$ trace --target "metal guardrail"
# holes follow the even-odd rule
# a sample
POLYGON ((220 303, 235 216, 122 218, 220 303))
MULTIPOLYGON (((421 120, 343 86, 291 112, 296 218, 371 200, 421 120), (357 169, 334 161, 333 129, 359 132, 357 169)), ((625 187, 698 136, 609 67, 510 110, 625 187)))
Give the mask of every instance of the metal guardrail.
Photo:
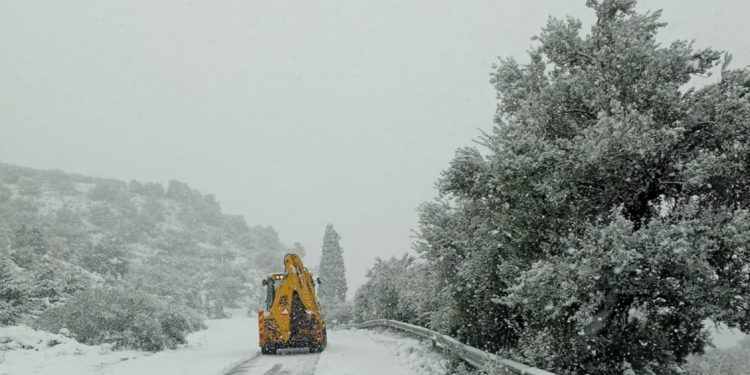
POLYGON ((470 346, 462 343, 453 338, 422 327, 417 326, 397 321, 384 319, 378 319, 356 324, 341 325, 336 328, 342 329, 357 328, 374 328, 378 327, 395 329, 416 337, 430 341, 436 346, 454 356, 463 360, 476 368, 484 368, 488 367, 498 370, 500 375, 554 375, 556 374, 543 370, 534 368, 518 362, 501 358, 495 355, 470 346))

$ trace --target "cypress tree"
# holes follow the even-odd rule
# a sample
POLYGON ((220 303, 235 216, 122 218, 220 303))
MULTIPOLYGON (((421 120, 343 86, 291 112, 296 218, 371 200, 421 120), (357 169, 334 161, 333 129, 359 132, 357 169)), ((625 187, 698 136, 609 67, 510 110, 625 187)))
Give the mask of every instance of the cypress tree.
POLYGON ((330 306, 344 301, 346 296, 347 286, 345 276, 345 268, 343 258, 343 250, 339 243, 340 237, 331 223, 326 226, 323 242, 321 261, 319 271, 322 282, 319 288, 318 293, 323 303, 330 306))

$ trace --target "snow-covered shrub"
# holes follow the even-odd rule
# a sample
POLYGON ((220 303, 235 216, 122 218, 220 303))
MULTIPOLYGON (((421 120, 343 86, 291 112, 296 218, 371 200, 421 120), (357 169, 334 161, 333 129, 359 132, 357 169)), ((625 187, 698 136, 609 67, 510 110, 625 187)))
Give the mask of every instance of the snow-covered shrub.
POLYGON ((426 264, 419 263, 413 256, 405 255, 400 258, 393 257, 387 260, 377 259, 375 264, 367 273, 367 282, 357 291, 351 313, 353 320, 358 322, 374 319, 392 319, 435 329, 438 329, 431 324, 432 316, 437 308, 437 295, 432 282, 434 278, 426 264))
POLYGON ((377 257, 375 265, 367 273, 368 281, 358 289, 355 295, 355 307, 354 316, 356 321, 363 321, 375 319, 390 319, 409 322, 413 314, 402 314, 399 304, 399 293, 403 291, 404 283, 401 282, 407 269, 408 264, 414 259, 406 255, 401 258, 393 257, 387 261, 377 257))
POLYGON ((38 298, 48 298, 54 300, 60 295, 61 287, 58 281, 55 268, 48 262, 42 262, 33 274, 33 282, 30 289, 31 296, 38 298))
POLYGON ((116 180, 102 179, 96 183, 94 187, 89 190, 87 194, 90 199, 94 201, 104 201, 117 204, 128 199, 127 194, 127 186, 125 182, 116 180))
POLYGON ((41 192, 41 186, 40 182, 32 178, 26 177, 21 177, 17 183, 19 190, 21 194, 29 196, 38 196, 41 192))
POLYGON ((160 314, 159 319, 164 334, 171 340, 178 344, 182 344, 186 343, 185 334, 205 327, 200 316, 193 311, 185 309, 173 308, 169 308, 160 314))
POLYGON ((12 195, 13 195, 11 190, 5 186, 4 185, 0 185, 0 202, 5 202, 11 199, 12 195))
POLYGON ((26 309, 25 304, 29 298, 27 289, 20 281, 16 279, 12 272, 11 268, 13 263, 9 259, 0 258, 0 325, 9 325, 14 323, 26 309))
POLYGON ((128 247, 116 239, 108 238, 101 241, 97 244, 89 247, 81 256, 80 264, 85 268, 100 274, 116 278, 122 278, 128 271, 131 256, 128 247))
POLYGON ((185 342, 185 334, 203 327, 194 314, 185 309, 170 307, 150 295, 131 289, 119 287, 100 287, 82 291, 73 296, 65 305, 54 307, 44 312, 35 324, 37 328, 57 333, 62 329, 68 329, 78 341, 91 345, 106 343, 111 343, 117 348, 131 348, 152 351, 156 351, 174 347, 185 342))
POLYGON ((167 347, 172 347, 177 344, 187 344, 186 337, 188 333, 197 331, 206 328, 201 315, 195 311, 186 307, 178 306, 163 306, 163 311, 157 316, 161 329, 167 338, 168 343, 167 347))
POLYGON ((329 306, 323 305, 323 312, 325 315, 325 321, 333 327, 340 324, 346 324, 350 323, 354 321, 354 308, 352 303, 347 301, 342 301, 344 302, 333 303, 329 306))
POLYGON ((13 325, 23 312, 23 310, 20 305, 17 305, 0 299, 0 326, 5 325, 13 325))

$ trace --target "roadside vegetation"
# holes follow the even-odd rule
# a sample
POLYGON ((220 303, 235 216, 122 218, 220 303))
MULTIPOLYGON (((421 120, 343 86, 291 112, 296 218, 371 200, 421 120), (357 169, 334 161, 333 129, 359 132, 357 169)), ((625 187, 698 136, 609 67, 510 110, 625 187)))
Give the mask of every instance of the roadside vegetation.
POLYGON ((596 21, 587 31, 580 20, 551 18, 542 29, 525 59, 501 58, 490 78, 499 98, 494 128, 478 137, 479 146, 461 148, 438 181, 439 196, 420 207, 419 232, 415 247, 419 256, 378 260, 369 273, 369 280, 357 293, 355 312, 356 319, 391 318, 426 326, 458 338, 468 344, 561 374, 656 374, 705 373, 702 366, 723 361, 741 367, 743 351, 711 351, 701 357, 709 342, 703 323, 708 320, 750 332, 750 121, 750 69, 732 67, 729 53, 695 46, 691 41, 660 42, 658 32, 665 26, 658 12, 637 12, 634 0, 588 0, 596 21), (712 82, 694 88, 693 77, 715 75, 712 82))
MULTIPOLYGON (((80 341, 88 344, 111 343, 117 348, 161 350, 184 342, 185 334, 202 327, 201 318, 225 318, 224 308, 256 303, 259 307, 263 296, 258 283, 262 275, 278 267, 275 263, 290 249, 282 243, 273 228, 247 225, 243 217, 223 214, 213 196, 203 194, 178 181, 171 181, 165 189, 160 183, 124 182, 0 164, 0 314, 0 325, 27 324, 56 333, 63 329, 80 341)), ((297 245, 295 251, 304 251, 297 245)))

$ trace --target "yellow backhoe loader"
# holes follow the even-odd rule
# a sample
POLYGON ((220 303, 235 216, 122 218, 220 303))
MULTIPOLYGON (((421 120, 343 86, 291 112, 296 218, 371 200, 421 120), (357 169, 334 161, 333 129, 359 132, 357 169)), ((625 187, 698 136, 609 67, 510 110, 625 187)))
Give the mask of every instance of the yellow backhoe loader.
POLYGON ((266 310, 258 310, 259 342, 262 354, 275 354, 277 349, 290 348, 309 348, 310 352, 320 352, 326 347, 327 341, 326 327, 320 309, 315 290, 315 282, 311 274, 303 265, 298 255, 294 254, 287 254, 284 258, 284 272, 270 274, 263 282, 267 289, 266 302, 266 310))

